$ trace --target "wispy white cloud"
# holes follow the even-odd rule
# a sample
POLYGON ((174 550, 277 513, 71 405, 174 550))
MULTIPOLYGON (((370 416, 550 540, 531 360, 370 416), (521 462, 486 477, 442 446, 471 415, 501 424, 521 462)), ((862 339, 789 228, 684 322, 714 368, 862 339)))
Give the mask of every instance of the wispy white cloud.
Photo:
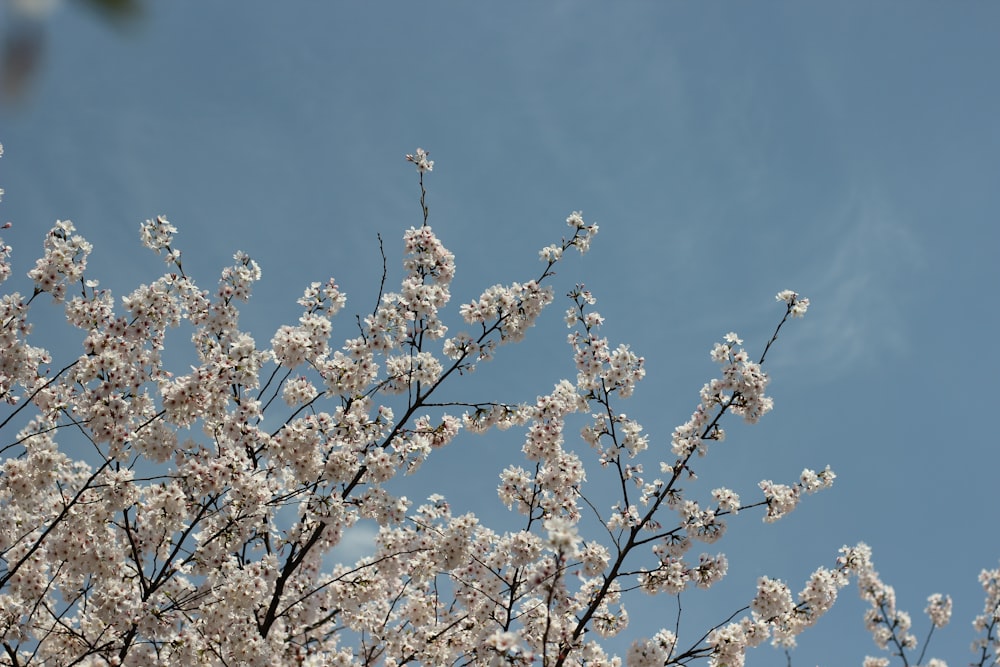
POLYGON ((349 563, 354 563, 365 557, 373 554, 375 550, 375 539, 378 533, 378 526, 374 522, 364 521, 355 525, 345 532, 340 542, 330 553, 328 557, 332 562, 349 563))
POLYGON ((814 305, 807 317, 808 335, 799 338, 796 344, 810 346, 809 350, 789 355, 801 359, 811 359, 813 363, 841 374, 884 355, 904 356, 910 352, 906 330, 912 319, 907 312, 913 293, 907 282, 926 264, 927 252, 907 221, 889 199, 873 187, 858 187, 841 208, 830 214, 823 237, 829 248, 826 262, 820 262, 805 282, 812 285, 809 297, 814 305))

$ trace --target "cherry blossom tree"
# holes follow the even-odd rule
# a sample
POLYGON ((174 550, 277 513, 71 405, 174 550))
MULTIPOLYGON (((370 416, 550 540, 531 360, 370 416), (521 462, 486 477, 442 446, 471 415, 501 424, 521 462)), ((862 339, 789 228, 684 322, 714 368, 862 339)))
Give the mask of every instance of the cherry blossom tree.
MULTIPOLYGON (((0 298, 0 395, 8 408, 0 417, 0 633, 2 665, 683 665, 742 666, 747 649, 767 642, 790 649, 797 635, 818 621, 853 577, 870 608, 865 620, 884 656, 865 658, 865 666, 945 664, 926 657, 890 587, 881 581, 866 545, 845 546, 829 567, 818 567, 795 596, 782 580, 764 577, 744 607, 720 612, 719 623, 684 637, 673 618, 650 638, 633 638, 625 656, 611 655, 607 641, 628 633, 630 599, 645 594, 674 596, 711 586, 727 575, 727 556, 710 548, 723 539, 727 520, 755 514, 772 523, 795 509, 802 497, 832 486, 834 471, 805 469, 796 480, 759 482, 760 494, 747 500, 721 484, 696 499, 696 463, 725 438, 724 420, 730 416, 754 424, 772 409, 764 358, 786 325, 807 312, 809 300, 790 290, 777 293, 781 318, 756 358, 732 332, 710 349, 719 374, 702 387, 690 418, 654 448, 641 424, 620 409, 645 375, 643 356, 602 336, 595 297, 581 284, 566 296, 568 344, 577 372, 528 403, 444 400, 442 392, 522 339, 555 296, 549 279, 568 251, 586 252, 599 229, 574 211, 563 239, 540 250, 541 270, 521 281, 492 286, 458 309, 459 323, 445 321, 456 261, 431 228, 424 181, 434 164, 420 148, 407 158, 417 169, 423 220, 403 233, 401 285, 391 292, 383 277, 376 308, 347 322, 348 338, 333 343, 333 321, 347 299, 333 279, 305 287, 298 323, 280 326, 265 346, 240 328, 239 311, 262 274, 255 261, 239 251, 210 292, 185 273, 172 224, 162 215, 141 224, 141 242, 165 260, 166 273, 117 300, 88 269, 91 246, 69 221, 58 221, 44 238, 44 254, 29 273, 29 296, 11 291, 0 298), (523 458, 501 471, 498 498, 519 521, 518 530, 495 531, 433 490, 417 503, 395 492, 393 482, 444 451, 459 435, 495 429, 523 430, 523 458), (78 352, 62 346, 56 355, 31 344, 30 309, 46 299, 61 307, 83 341, 78 352), (163 358, 167 330, 188 328, 198 363, 185 372, 170 372, 163 358), (377 521, 378 533, 369 556, 340 563, 335 548, 362 521, 377 521), (566 425, 583 421, 578 438, 566 425)), ((1000 644, 1000 569, 981 573, 987 604, 976 622, 976 665, 995 665, 1000 644)), ((949 622, 951 599, 936 594, 927 601, 931 631, 949 622)), ((10 247, 0 244, 0 282, 10 278, 10 247)))

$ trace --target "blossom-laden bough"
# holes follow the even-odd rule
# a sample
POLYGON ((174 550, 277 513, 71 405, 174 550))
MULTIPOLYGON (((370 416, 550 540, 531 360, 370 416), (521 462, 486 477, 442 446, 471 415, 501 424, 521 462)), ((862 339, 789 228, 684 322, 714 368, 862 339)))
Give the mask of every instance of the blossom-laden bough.
MULTIPOLYGON (((644 359, 626 345, 614 345, 599 333, 603 321, 592 293, 580 284, 570 292, 566 320, 576 374, 532 402, 443 401, 440 391, 521 341, 554 298, 551 277, 569 249, 586 252, 599 228, 574 211, 567 219, 569 234, 538 252, 544 268, 527 280, 492 286, 458 309, 463 329, 452 334, 445 318, 456 261, 431 228, 424 178, 435 165, 421 149, 406 158, 418 168, 422 223, 404 232, 403 276, 398 292, 387 292, 384 272, 377 304, 339 345, 332 344, 335 318, 347 301, 334 279, 307 286, 298 323, 280 326, 265 349, 239 323, 239 304, 248 300, 262 272, 254 260, 238 252, 213 291, 202 290, 184 271, 173 225, 161 215, 141 225, 141 242, 164 258, 168 272, 119 300, 90 276, 88 243, 69 221, 58 221, 44 239, 44 254, 28 275, 34 287, 27 299, 14 291, 0 298, 0 396, 6 404, 0 444, 0 665, 620 665, 605 642, 627 631, 630 595, 675 595, 714 585, 727 573, 727 556, 695 548, 722 540, 728 517, 756 509, 770 523, 794 510, 802 496, 830 487, 836 477, 828 467, 787 483, 760 481, 761 496, 745 502, 731 488, 716 487, 700 502, 693 494, 695 460, 725 438, 722 420, 728 412, 753 424, 772 409, 763 359, 788 320, 805 314, 810 302, 791 290, 778 293, 784 315, 756 361, 733 332, 710 350, 720 375, 705 385, 691 417, 660 444, 618 406, 645 376, 644 359), (523 459, 500 472, 499 500, 520 517, 520 529, 497 533, 435 492, 418 506, 394 492, 393 481, 441 453, 459 433, 524 428, 523 459), (30 309, 43 294, 64 307, 66 321, 82 333, 82 352, 55 365, 49 351, 31 345, 30 309), (336 563, 332 551, 364 519, 379 525, 372 554, 355 562, 336 563), (187 372, 170 373, 162 360, 168 330, 187 324, 197 361, 187 372), (584 420, 579 439, 566 437, 568 423, 584 420)), ((907 617, 871 566, 870 550, 862 545, 843 549, 834 567, 816 569, 796 598, 782 580, 761 577, 754 600, 692 637, 679 637, 679 616, 648 639, 634 639, 623 660, 629 665, 743 665, 746 649, 768 641, 787 647, 826 612, 853 575, 873 608, 866 618, 879 646, 907 661, 916 644, 907 617)), ((979 665, 996 664, 999 573, 983 571, 988 606, 977 623, 979 665)), ((935 628, 948 622, 951 600, 933 595, 927 610, 935 628)), ((0 243, 0 282, 10 277, 10 248, 0 243)))

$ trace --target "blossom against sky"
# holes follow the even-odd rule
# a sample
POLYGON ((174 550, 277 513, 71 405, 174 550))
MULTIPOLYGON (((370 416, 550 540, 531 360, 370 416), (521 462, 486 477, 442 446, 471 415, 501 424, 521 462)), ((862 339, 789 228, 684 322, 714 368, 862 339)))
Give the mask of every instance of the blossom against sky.
MULTIPOLYGON (((733 423, 723 455, 705 460, 702 478, 725 478, 740 494, 751 494, 761 479, 796 479, 803 468, 836 470, 836 484, 772 527, 749 515, 731 523, 728 587, 692 607, 750 598, 758 575, 786 579, 795 590, 818 564, 831 565, 839 547, 862 539, 873 546, 876 566, 915 618, 935 591, 955 597, 954 625, 935 633, 934 653, 962 665, 982 598, 974 577, 1000 559, 1000 538, 990 519, 999 454, 988 421, 992 403, 988 380, 1000 369, 987 350, 996 315, 1000 146, 997 5, 911 2, 699 6, 693 3, 444 5, 400 3, 287 8, 260 2, 151 4, 129 25, 107 24, 78 4, 61 4, 26 28, 42 34, 40 66, 18 97, 4 97, 0 115, 2 210, 5 242, 15 246, 13 282, 28 271, 52 222, 69 218, 95 246, 92 265, 117 295, 156 277, 162 265, 138 241, 139 222, 163 213, 176 225, 186 267, 207 285, 240 249, 260 263, 264 276, 244 316, 261 343, 300 314, 296 301, 307 284, 334 276, 348 297, 346 312, 369 312, 382 270, 377 233, 398 276, 402 230, 421 223, 418 188, 403 155, 422 145, 436 164, 426 180, 431 225, 456 258, 455 303, 467 303, 491 284, 533 277, 540 269, 536 250, 557 241, 574 209, 602 227, 588 256, 568 258, 558 270, 563 293, 582 281, 597 296, 605 335, 644 356, 647 374, 627 410, 646 427, 651 447, 669 447, 672 430, 687 419, 714 367, 708 350, 734 329, 752 350, 774 330, 776 292, 790 287, 811 299, 810 315, 783 334, 768 358, 775 409, 751 429, 733 423)), ((574 372, 562 316, 566 303, 543 315, 525 346, 475 380, 514 399, 532 399, 574 372)), ((485 519, 503 507, 494 494, 461 487, 463 465, 501 469, 519 451, 520 439, 479 441, 468 437, 452 446, 451 468, 428 470, 414 486, 438 485, 454 504, 468 501, 485 519)), ((803 636, 795 663, 854 664, 874 648, 860 623, 862 603, 848 593, 824 625, 803 636)), ((749 656, 749 665, 773 664, 779 656, 764 648, 749 656)), ((689 618, 719 619, 691 608, 689 618)))

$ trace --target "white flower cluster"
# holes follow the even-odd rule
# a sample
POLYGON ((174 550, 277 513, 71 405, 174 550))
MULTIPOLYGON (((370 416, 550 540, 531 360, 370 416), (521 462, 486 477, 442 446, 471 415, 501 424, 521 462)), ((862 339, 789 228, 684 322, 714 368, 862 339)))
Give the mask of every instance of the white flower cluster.
POLYGON ((781 301, 787 304, 788 312, 792 317, 802 317, 806 312, 810 304, 809 299, 800 297, 798 294, 790 290, 783 290, 776 295, 776 300, 781 301))
POLYGON ((75 233, 76 229, 71 221, 57 221, 46 237, 44 245, 45 253, 43 257, 38 259, 35 266, 27 275, 35 282, 35 291, 50 293, 58 303, 64 300, 67 285, 81 282, 92 247, 83 237, 75 233))
POLYGON ((985 594, 985 600, 983 612, 974 619, 973 626, 976 631, 984 635, 973 642, 971 647, 973 651, 980 655, 982 665, 988 657, 992 656, 995 660, 1000 654, 1000 568, 989 570, 983 569, 978 577, 985 594))
POLYGON ((701 401, 688 421, 675 429, 672 440, 672 452, 680 459, 685 460, 695 453, 705 455, 708 440, 722 441, 726 435, 718 425, 719 417, 726 411, 739 415, 748 423, 755 423, 774 407, 772 399, 764 394, 769 380, 758 363, 751 360, 747 352, 741 346, 743 341, 735 333, 731 332, 724 337, 725 343, 716 343, 711 351, 711 358, 721 365, 722 378, 714 379, 701 389, 701 401))
POLYGON ((428 152, 421 148, 417 148, 414 154, 406 154, 406 160, 415 164, 418 172, 423 173, 433 171, 434 161, 428 160, 428 152))
MULTIPOLYGON (((802 496, 831 486, 834 473, 806 469, 793 485, 760 482, 764 499, 746 504, 730 487, 718 486, 697 501, 692 458, 726 436, 719 422, 728 411, 752 423, 772 408, 767 376, 732 332, 711 349, 722 375, 705 386, 692 419, 675 429, 670 448, 651 439, 637 420, 618 409, 645 377, 644 357, 597 334, 604 321, 589 290, 576 286, 566 318, 577 378, 557 381, 550 392, 521 404, 448 400, 443 389, 524 337, 553 297, 552 270, 571 247, 585 253, 599 228, 574 211, 566 220, 573 234, 540 250, 544 268, 537 278, 492 287, 458 310, 469 330, 450 334, 443 318, 455 272, 454 258, 428 224, 423 176, 435 166, 422 148, 406 158, 419 170, 423 224, 404 231, 401 286, 385 293, 345 341, 334 343, 334 320, 347 301, 333 279, 305 287, 298 321, 278 327, 265 350, 240 325, 239 303, 249 299, 262 271, 251 257, 238 252, 213 291, 202 290, 182 271, 174 226, 162 215, 141 225, 142 244, 166 257, 170 272, 117 300, 88 276, 89 245, 69 222, 58 221, 46 238, 44 255, 29 273, 34 296, 0 296, 0 397, 11 407, 0 428, 11 430, 0 449, 0 665, 314 666, 363 664, 621 666, 623 658, 606 653, 604 639, 620 635, 629 625, 628 603, 637 592, 674 595, 713 586, 729 572, 728 556, 692 550, 724 539, 727 517, 760 509, 771 522, 792 511, 802 496), (498 499, 515 513, 505 531, 494 531, 435 492, 419 505, 398 493, 401 476, 415 471, 465 430, 479 432, 523 426, 523 465, 509 464, 499 476, 498 499), (54 371, 48 351, 30 346, 29 306, 43 293, 51 294, 82 338, 82 350, 54 371), (178 374, 167 369, 163 352, 168 328, 191 329, 192 365, 178 374), (378 526, 372 553, 353 562, 335 563, 365 519, 378 526), (79 447, 70 434, 84 438, 88 462, 69 458, 79 447), (598 492, 589 496, 588 474, 601 477, 598 492), (568 436, 581 421, 579 442, 568 436)), ((817 568, 795 599, 785 582, 761 576, 745 617, 735 615, 685 644, 674 617, 651 637, 632 641, 623 661, 633 667, 692 664, 743 665, 747 649, 768 640, 785 647, 829 609, 852 575, 872 607, 866 621, 880 645, 914 646, 909 620, 872 567, 869 548, 843 548, 836 569, 817 568)), ((983 657, 998 648, 1000 570, 983 571, 987 606, 976 622, 983 657)), ((951 599, 932 595, 925 610, 936 628, 948 623, 951 599)), ((787 290, 777 296, 787 306, 784 320, 805 314, 809 301, 787 290)), ((0 242, 0 282, 9 275, 9 248, 0 242)))
POLYGON ((651 639, 640 639, 633 642, 626 656, 626 664, 630 667, 661 667, 667 663, 676 648, 677 640, 675 634, 667 630, 661 630, 651 639))
MULTIPOLYGON (((871 549, 864 542, 852 547, 844 547, 837 562, 842 572, 856 577, 861 598, 871 605, 865 613, 865 624, 879 649, 890 651, 891 655, 901 657, 905 664, 917 664, 907 660, 907 651, 916 650, 919 644, 917 637, 912 632, 912 619, 908 613, 897 608, 895 589, 883 582, 874 568, 871 549)), ((933 593, 929 598, 925 611, 933 628, 942 628, 949 623, 952 611, 951 597, 933 593)), ((863 665, 877 667, 890 664, 890 659, 885 657, 866 656, 863 665)), ((932 658, 922 663, 922 658, 927 649, 926 644, 921 651, 921 663, 931 667, 948 667, 944 661, 932 658)))
POLYGON ((168 221, 165 216, 159 215, 153 219, 147 220, 140 226, 140 236, 142 244, 158 253, 166 251, 165 261, 169 264, 174 264, 179 260, 180 252, 172 249, 170 245, 173 241, 173 235, 177 233, 177 228, 168 221))
POLYGON ((828 465, 824 470, 818 473, 809 469, 803 470, 798 483, 791 486, 780 484, 776 484, 770 480, 764 480, 758 483, 764 494, 768 507, 768 511, 764 518, 765 522, 773 522, 781 519, 797 507, 802 492, 809 494, 825 489, 831 488, 836 477, 828 465))

